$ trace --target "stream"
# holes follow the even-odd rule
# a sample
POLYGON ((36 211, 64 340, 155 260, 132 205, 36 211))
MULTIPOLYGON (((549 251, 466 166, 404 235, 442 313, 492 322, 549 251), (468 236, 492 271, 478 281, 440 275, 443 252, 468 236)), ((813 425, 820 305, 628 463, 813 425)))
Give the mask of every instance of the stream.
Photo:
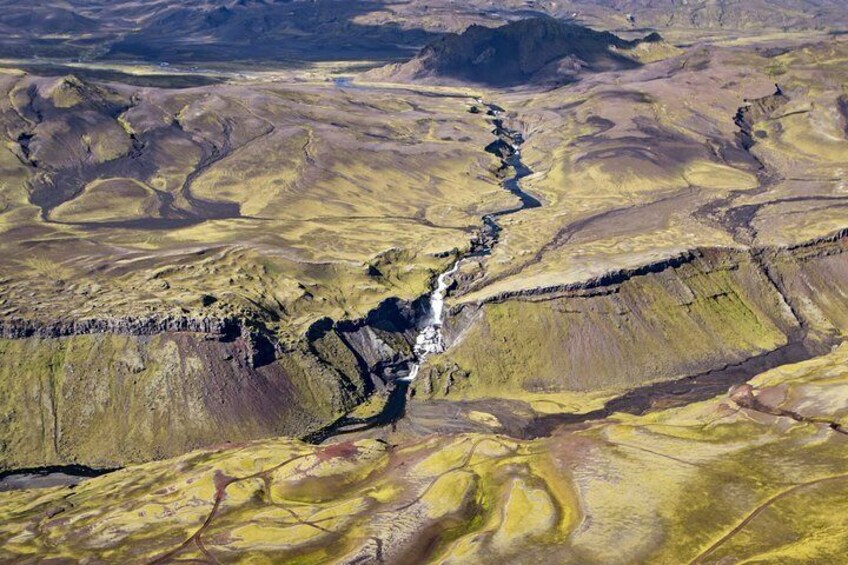
MULTIPOLYGON (((498 218, 525 210, 540 207, 541 201, 522 190, 520 181, 534 172, 524 164, 521 158, 520 147, 524 140, 519 132, 506 128, 500 116, 502 109, 493 104, 485 104, 495 129, 493 133, 501 140, 508 143, 510 154, 502 159, 503 163, 513 169, 514 174, 501 183, 502 187, 519 199, 519 204, 512 208, 483 216, 483 226, 481 235, 472 246, 471 252, 460 258, 446 271, 438 276, 435 287, 430 295, 428 310, 424 318, 425 324, 416 338, 414 349, 415 359, 410 365, 409 374, 400 380, 411 382, 416 378, 423 363, 430 355, 443 352, 445 347, 442 329, 444 318, 444 302, 453 276, 467 259, 489 255, 496 244, 502 228, 497 222, 498 218)), ((478 99, 478 104, 484 104, 478 99)))
POLYGON ((333 424, 304 438, 306 442, 318 444, 334 436, 362 431, 393 424, 405 415, 408 388, 418 375, 422 365, 429 356, 445 351, 445 345, 442 329, 445 313, 445 300, 452 283, 452 278, 466 260, 488 256, 498 241, 502 229, 496 219, 528 209, 537 208, 542 205, 538 199, 522 190, 520 181, 534 172, 521 161, 520 145, 525 141, 520 133, 505 126, 501 114, 504 110, 493 104, 486 104, 476 98, 477 104, 485 106, 494 128, 493 133, 498 139, 486 150, 501 157, 502 164, 511 168, 514 174, 500 183, 503 188, 518 198, 519 204, 509 209, 484 215, 482 219, 483 226, 473 241, 469 252, 461 256, 445 271, 438 276, 421 317, 421 325, 413 347, 414 359, 408 363, 406 370, 398 371, 401 376, 389 381, 388 396, 381 412, 370 418, 358 418, 344 417, 333 424))

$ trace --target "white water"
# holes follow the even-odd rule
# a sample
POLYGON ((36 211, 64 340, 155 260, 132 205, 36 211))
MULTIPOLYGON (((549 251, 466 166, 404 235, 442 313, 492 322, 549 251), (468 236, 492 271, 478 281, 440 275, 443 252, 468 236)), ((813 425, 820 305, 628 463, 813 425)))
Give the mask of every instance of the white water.
MULTIPOLYGON (((457 272, 463 259, 459 258, 451 268, 438 277, 436 287, 430 295, 428 316, 424 327, 417 336, 413 350, 415 355, 415 361, 409 365, 409 375, 398 380, 407 381, 413 381, 417 376, 421 366, 427 357, 433 354, 444 352, 445 346, 442 331, 442 326, 444 315, 444 303, 448 285, 448 279, 457 272)), ((520 163, 520 150, 518 144, 511 144, 516 158, 520 163)), ((492 108, 492 116, 498 120, 501 112, 492 108)), ((475 99, 477 104, 483 104, 483 99, 475 99)), ((491 219, 493 215, 486 216, 491 219)))
POLYGON ((445 348, 444 341, 441 329, 444 317, 444 303, 448 285, 448 279, 459 270, 461 260, 457 260, 450 269, 439 275, 435 289, 430 293, 429 310, 425 325, 416 338, 414 349, 416 361, 410 365, 409 375, 400 380, 411 381, 415 379, 424 360, 431 354, 444 352, 445 348))

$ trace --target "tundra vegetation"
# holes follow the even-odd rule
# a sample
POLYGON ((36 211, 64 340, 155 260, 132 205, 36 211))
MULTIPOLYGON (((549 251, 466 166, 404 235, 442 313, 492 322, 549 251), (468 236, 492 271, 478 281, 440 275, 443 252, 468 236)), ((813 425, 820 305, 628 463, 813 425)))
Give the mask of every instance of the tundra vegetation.
POLYGON ((474 563, 836 563, 845 556, 848 482, 848 297, 848 14, 839 0, 672 3, 650 1, 342 2, 44 2, 30 8, 0 0, 0 136, 0 562, 474 563), (434 318, 429 295, 441 274, 446 291, 443 315, 434 318), (419 334, 426 329, 439 345, 422 354, 419 334))

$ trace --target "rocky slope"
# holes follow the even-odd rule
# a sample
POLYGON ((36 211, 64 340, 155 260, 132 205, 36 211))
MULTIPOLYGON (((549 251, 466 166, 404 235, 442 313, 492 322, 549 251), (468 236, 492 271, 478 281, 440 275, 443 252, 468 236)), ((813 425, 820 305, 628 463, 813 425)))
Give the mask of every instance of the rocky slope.
POLYGON ((794 247, 747 250, 701 249, 631 270, 620 271, 580 283, 506 293, 479 302, 456 305, 444 330, 451 348, 424 368, 415 387, 416 398, 477 398, 503 395, 518 399, 547 394, 620 391, 658 381, 678 379, 720 369, 802 342, 810 352, 823 351, 848 331, 846 308, 839 289, 848 285, 848 271, 845 266, 848 237, 842 232, 794 247))
POLYGON ((518 21, 494 28, 476 25, 457 35, 451 34, 427 46, 411 61, 372 72, 373 76, 400 82, 412 80, 439 83, 471 83, 499 87, 525 85, 533 83, 562 83, 572 81, 583 72, 633 68, 639 64, 635 55, 628 56, 639 46, 662 43, 662 39, 656 32, 640 40, 624 40, 609 32, 600 32, 581 26, 549 18, 533 18, 518 21))
POLYGON ((499 206, 501 191, 493 171, 500 163, 481 149, 492 140, 485 117, 468 113, 466 99, 346 93, 329 85, 307 86, 299 92, 232 85, 175 90, 95 83, 70 76, 57 79, 0 72, 0 117, 8 147, 0 155, 0 386, 0 469, 76 463, 107 468, 162 457, 216 442, 280 435, 303 436, 334 422, 387 384, 380 376, 410 357, 415 299, 426 292, 430 280, 461 246, 466 248, 484 210, 499 206), (421 183, 422 169, 433 175, 430 183, 421 183), (372 121, 381 106, 387 121, 372 121), (322 99, 337 108, 328 113, 322 99))
MULTIPOLYGON (((475 99, 364 88, 333 96, 345 111, 318 115, 315 104, 333 94, 324 87, 256 90, 245 86, 175 92, 94 85, 75 79, 9 78, 5 118, 11 123, 16 174, 31 174, 31 194, 6 188, 3 295, 0 299, 4 403, 0 428, 4 435, 0 464, 5 468, 76 463, 107 468, 176 454, 200 445, 278 435, 323 438, 333 422, 367 420, 351 413, 398 395, 393 382, 408 371, 428 284, 466 251, 476 256, 458 271, 445 332, 450 350, 430 359, 413 386, 412 415, 482 399, 499 407, 500 431, 519 437, 550 433, 550 425, 533 432, 543 405, 568 417, 609 409, 604 403, 636 393, 640 412, 656 401, 648 387, 708 375, 710 392, 744 376, 744 371, 808 357, 832 344, 848 320, 839 290, 845 285, 843 232, 788 245, 744 245, 731 230, 743 220, 717 213, 734 202, 725 186, 768 204, 771 177, 759 169, 777 170, 784 111, 805 102, 801 94, 762 97, 706 128, 702 117, 675 118, 708 130, 710 145, 663 123, 667 92, 638 93, 603 84, 611 74, 539 96, 549 109, 491 115, 475 99), (160 216, 118 225, 96 218, 64 223, 51 216, 84 213, 41 201, 40 194, 98 205, 108 202, 89 183, 103 164, 118 163, 122 173, 162 187, 158 199, 174 195, 160 216), (554 146, 552 132, 564 135, 576 156, 563 181, 540 153, 554 146), (515 195, 534 199, 520 213, 498 218, 500 241, 491 256, 477 252, 493 235, 480 230, 480 217, 517 209, 515 195), (102 155, 70 137, 79 133, 94 148, 115 128, 127 152, 102 155), (188 146, 192 166, 174 170, 165 147, 188 146), (504 191, 495 179, 510 175, 508 166, 520 166, 523 191, 504 191), (535 175, 516 158, 520 127, 530 134, 520 156, 549 169, 535 175), (256 166, 270 150, 282 156, 269 181, 256 166), (207 218, 202 213, 225 203, 238 205, 232 218, 207 218), (697 223, 707 208, 726 233, 697 223), (680 168, 690 186, 679 188, 665 177, 680 168), (63 152, 49 134, 63 127, 69 136, 63 152), (679 238, 665 215, 683 222, 686 237, 679 238), (569 270, 578 260, 592 261, 592 271, 569 270), (608 191, 608 208, 597 212, 599 191, 608 191), (249 112, 238 96, 256 96, 249 112), (249 181, 239 181, 233 170, 250 171, 249 181), (88 127, 74 119, 76 113, 92 117, 88 127), (373 126, 373 112, 386 118, 386 125, 373 126), (591 215, 574 218, 569 205, 591 215), (188 227, 158 220, 190 220, 188 227), (646 135, 658 148, 645 150, 646 135), (133 154, 133 138, 144 147, 133 154)), ((712 68, 682 59, 636 69, 641 85, 658 90, 657 72, 681 87, 712 92, 699 82, 712 68)), ((441 413, 434 426, 412 427, 412 434, 484 425, 441 413)), ((796 113, 816 126, 819 116, 802 110, 796 113)), ((840 162, 840 147, 832 141, 834 167, 840 162)), ((111 205, 109 213, 120 218, 127 211, 111 205)))
POLYGON ((272 435, 301 435, 335 420, 365 398, 368 387, 355 369, 350 375, 354 380, 319 363, 306 352, 290 352, 257 364, 248 342, 241 336, 222 340, 208 334, 159 332, 150 336, 123 335, 111 333, 74 335, 67 337, 0 340, 0 382, 2 415, 0 453, 3 468, 23 468, 76 463, 107 469, 133 462, 172 456, 200 446, 221 441, 235 441, 272 435))
MULTIPOLYGON (((218 308, 218 315, 183 310, 183 314, 76 318, 56 311, 57 318, 10 316, 0 320, 0 388, 4 392, 3 417, 0 428, 6 441, 0 444, 0 469, 79 464, 102 469, 171 456, 202 445, 280 435, 299 437, 325 436, 322 431, 375 396, 378 401, 398 392, 394 381, 407 375, 415 355, 413 348, 425 311, 426 295, 415 300, 385 299, 363 317, 318 317, 318 308, 309 311, 308 319, 318 318, 300 333, 293 325, 280 328, 277 312, 253 308, 227 314, 216 296, 204 294, 198 306, 218 308)), ((381 278, 394 259, 390 251, 368 265, 369 273, 381 278)), ((436 257, 437 262, 452 258, 456 250, 436 257)), ((495 236, 479 234, 470 239, 480 242, 495 236)), ((511 153, 499 156, 504 170, 511 153)))

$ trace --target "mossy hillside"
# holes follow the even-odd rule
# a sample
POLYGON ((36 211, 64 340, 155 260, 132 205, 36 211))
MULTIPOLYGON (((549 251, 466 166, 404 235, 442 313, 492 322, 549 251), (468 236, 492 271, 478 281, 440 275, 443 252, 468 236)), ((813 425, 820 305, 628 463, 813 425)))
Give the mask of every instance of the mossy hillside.
POLYGON ((775 269, 786 289, 787 294, 792 297, 794 306, 805 318, 816 333, 822 335, 844 335, 848 328, 848 309, 842 289, 843 281, 848 280, 848 267, 845 259, 848 242, 840 229, 835 237, 816 245, 801 246, 776 255, 774 259, 775 269))
MULTIPOLYGON (((11 152, 0 158, 0 248, 0 319, 8 325, 73 328, 103 322, 119 334, 134 334, 131 325, 166 319, 235 319, 265 336, 281 358, 254 371, 241 362, 246 352, 201 336, 162 337, 86 336, 53 342, 35 339, 7 347, 3 387, 32 399, 7 416, 11 437, 3 465, 35 465, 76 461, 102 465, 169 456, 213 441, 307 433, 336 419, 364 400, 368 390, 356 358, 332 331, 316 343, 306 343, 304 336, 317 320, 356 321, 388 299, 412 300, 427 293, 434 277, 466 249, 483 213, 508 207, 512 202, 492 172, 498 161, 482 150, 492 139, 488 118, 467 112, 467 100, 452 93, 339 89, 327 84, 260 85, 241 83, 224 87, 174 90, 10 74, 1 76, 0 120, 8 126, 11 152), (112 421, 126 409, 138 425, 133 433, 123 425, 95 427, 94 416, 112 421), (144 359, 143 368, 124 368, 121 343, 144 359), (69 359, 49 363, 55 351, 69 359)), ((381 329, 379 337, 402 355, 410 352, 405 338, 381 329)))
POLYGON ((61 488, 0 493, 0 559, 22 561, 47 558, 117 560, 123 559, 202 558, 207 551, 220 560, 309 563, 382 557, 388 563, 406 563, 410 558, 439 563, 492 562, 613 563, 625 555, 643 563, 720 562, 743 559, 788 562, 838 562, 844 551, 844 505, 847 464, 845 435, 827 425, 834 412, 848 409, 844 395, 834 404, 833 392, 846 388, 845 347, 829 355, 770 371, 752 380, 753 394, 766 408, 747 408, 725 395, 704 402, 638 416, 619 415, 528 442, 477 434, 419 438, 391 446, 372 440, 311 446, 283 438, 196 451, 171 460, 135 466, 85 482, 72 490, 61 488), (806 406, 808 422, 768 412, 789 385, 793 407, 806 406))
POLYGON ((831 480, 824 479, 818 483, 800 486, 795 489, 789 488, 774 494, 768 509, 754 519, 740 535, 733 537, 710 553, 709 561, 718 562, 728 556, 747 558, 751 556, 766 562, 795 563, 806 563, 827 562, 835 556, 848 552, 848 542, 838 533, 846 528, 844 517, 848 511, 848 479, 836 476, 831 480))
POLYGON ((773 112, 762 116, 753 126, 756 139, 756 152, 768 165, 787 173, 788 178, 835 180, 828 174, 842 167, 848 157, 848 142, 841 124, 844 119, 840 114, 839 97, 845 93, 840 85, 845 79, 846 46, 844 42, 824 43, 799 49, 791 49, 772 58, 767 64, 782 70, 778 79, 789 98, 788 102, 773 112))
POLYGON ((84 194, 69 203, 60 206, 53 212, 53 216, 57 221, 78 222, 119 221, 121 220, 146 218, 158 216, 159 201, 154 191, 143 184, 133 179, 111 179, 103 182, 95 181, 86 187, 84 194))
POLYGON ((827 421, 843 426, 848 425, 848 390, 843 384, 848 367, 848 348, 843 344, 837 348, 828 356, 762 373, 749 382, 756 388, 768 388, 773 392, 767 397, 757 397, 774 409, 789 411, 804 417, 820 419, 822 414, 827 414, 827 421))
POLYGON ((297 436, 329 424, 365 398, 364 386, 357 374, 347 381, 306 354, 293 352, 265 367, 250 368, 238 343, 222 343, 189 333, 145 337, 121 335, 87 335, 56 339, 0 340, 0 376, 3 442, 0 452, 0 467, 9 468, 78 463, 100 468, 172 456, 194 448, 224 441, 237 441, 282 434, 297 436))
POLYGON ((511 110, 507 118, 524 133, 523 160, 535 173, 521 182, 524 189, 544 201, 544 208, 504 218, 505 236, 481 269, 468 267, 467 274, 476 278, 457 300, 475 302, 506 292, 580 281, 607 271, 674 255, 684 249, 707 246, 791 245, 831 234, 848 224, 844 207, 834 205, 844 194, 843 172, 848 162, 840 99, 844 95, 846 43, 838 39, 800 46, 787 40, 786 53, 774 55, 745 46, 691 48, 675 60, 657 63, 632 73, 626 85, 598 77, 578 88, 563 88, 535 96, 504 95, 502 105, 511 110), (790 100, 790 105, 754 125, 754 145, 746 150, 738 141, 739 128, 733 118, 739 108, 774 92, 776 79, 790 100), (786 70, 778 79, 768 72, 777 63, 786 70))
POLYGON ((605 261, 621 267, 634 256, 647 256, 654 252, 672 252, 681 246, 732 245, 732 238, 709 222, 701 222, 694 212, 705 203, 725 196, 728 191, 757 189, 756 169, 735 154, 727 153, 725 162, 709 149, 712 144, 724 144, 735 137, 733 121, 722 118, 725 113, 732 116, 745 94, 742 87, 774 86, 767 78, 752 77, 745 64, 720 64, 729 79, 720 83, 705 69, 676 73, 673 64, 655 66, 669 69, 664 81, 637 80, 624 87, 602 81, 580 89, 559 89, 545 95, 508 99, 516 123, 521 125, 527 141, 522 148, 523 160, 537 173, 524 180, 524 189, 544 199, 545 209, 508 220, 509 235, 487 263, 487 281, 495 286, 529 288, 536 282, 528 279, 531 275, 552 281, 580 278, 577 271, 605 261), (680 96, 685 90, 691 103, 680 104, 680 96), (585 266, 577 262, 586 254, 585 266))
POLYGON ((10 75, 0 78, 9 95, 0 99, 0 117, 13 138, 0 179, 0 227, 5 235, 0 270, 4 283, 0 316, 52 321, 65 318, 166 315, 182 310, 199 317, 211 313, 198 308, 198 296, 209 293, 219 299, 214 309, 236 316, 264 317, 264 323, 278 327, 286 340, 296 340, 317 318, 358 319, 388 297, 415 298, 426 291, 434 274, 451 262, 444 254, 466 247, 482 213, 511 205, 491 172, 497 161, 480 150, 492 140, 487 119, 467 113, 465 99, 413 93, 347 90, 317 85, 274 87, 235 84, 224 88, 175 90, 73 82, 90 94, 70 106, 52 99, 56 80, 10 75), (116 154, 98 156, 98 139, 113 130, 122 140, 111 144, 116 154), (58 266, 48 278, 26 266, 33 258, 58 266), (21 186, 30 182, 37 197, 30 202, 21 186), (38 171, 25 165, 29 157, 38 161, 38 171))
POLYGON ((743 255, 721 257, 721 253, 660 272, 633 277, 607 292, 515 298, 483 304, 475 315, 454 319, 456 341, 445 354, 431 359, 414 388, 423 397, 477 398, 548 393, 619 391, 656 381, 674 379, 722 367, 775 349, 787 343, 787 336, 798 326, 784 301, 751 261, 743 255))

